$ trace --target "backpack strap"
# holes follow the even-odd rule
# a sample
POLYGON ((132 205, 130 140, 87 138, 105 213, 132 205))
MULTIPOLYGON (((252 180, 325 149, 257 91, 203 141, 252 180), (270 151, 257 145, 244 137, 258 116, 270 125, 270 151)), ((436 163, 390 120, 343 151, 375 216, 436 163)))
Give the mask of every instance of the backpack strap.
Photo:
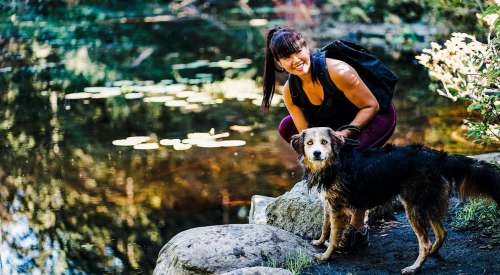
POLYGON ((316 52, 318 53, 313 54, 312 63, 313 61, 315 68, 319 69, 318 74, 319 80, 323 88, 323 90, 327 91, 331 90, 332 91, 338 90, 338 89, 333 82, 330 77, 326 62, 326 57, 325 52, 321 51, 316 52))

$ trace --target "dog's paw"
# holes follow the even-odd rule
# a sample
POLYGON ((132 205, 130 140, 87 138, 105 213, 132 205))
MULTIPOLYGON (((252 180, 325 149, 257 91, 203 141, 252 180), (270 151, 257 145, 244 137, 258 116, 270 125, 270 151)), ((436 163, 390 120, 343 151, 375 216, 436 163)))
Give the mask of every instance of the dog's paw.
POLYGON ((316 254, 315 257, 317 261, 322 262, 327 261, 330 257, 331 256, 325 253, 321 253, 323 254, 316 254))
POLYGON ((311 244, 315 246, 319 246, 325 243, 323 242, 325 241, 319 240, 313 240, 312 239, 311 244))
POLYGON ((410 266, 406 267, 401 270, 401 274, 414 274, 420 269, 417 267, 413 266, 410 266))

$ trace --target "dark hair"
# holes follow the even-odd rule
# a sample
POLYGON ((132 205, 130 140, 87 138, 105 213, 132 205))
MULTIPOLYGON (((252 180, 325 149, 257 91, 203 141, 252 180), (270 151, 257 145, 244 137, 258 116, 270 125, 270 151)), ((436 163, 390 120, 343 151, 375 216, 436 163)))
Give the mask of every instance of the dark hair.
POLYGON ((266 38, 265 61, 263 83, 263 99, 261 105, 261 110, 268 110, 275 90, 275 71, 277 70, 275 62, 281 58, 288 57, 294 53, 299 52, 302 47, 306 46, 306 42, 300 33, 290 28, 284 27, 277 27, 268 31, 266 38))

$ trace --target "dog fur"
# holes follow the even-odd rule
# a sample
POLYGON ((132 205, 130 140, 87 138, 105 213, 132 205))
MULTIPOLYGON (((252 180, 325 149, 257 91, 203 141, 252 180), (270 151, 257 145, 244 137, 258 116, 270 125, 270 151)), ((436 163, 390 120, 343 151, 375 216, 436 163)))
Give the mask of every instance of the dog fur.
POLYGON ((356 150, 350 146, 344 146, 344 138, 325 126, 307 129, 292 137, 291 143, 304 167, 304 176, 309 189, 316 187, 323 197, 324 204, 322 232, 320 239, 312 241, 313 245, 321 245, 329 238, 328 250, 316 257, 320 260, 328 260, 337 247, 340 234, 347 224, 347 217, 355 209, 368 209, 384 203, 397 195, 405 208, 407 218, 417 237, 419 248, 418 257, 412 265, 400 270, 404 274, 410 274, 418 271, 429 255, 441 258, 438 251, 445 239, 447 234, 442 224, 442 219, 447 214, 449 196, 453 190, 457 190, 461 197, 482 196, 491 198, 500 206, 500 169, 489 163, 458 155, 449 154, 419 145, 398 146, 388 145, 378 149, 372 149, 362 152, 356 150), (429 240, 428 231, 430 226, 436 238, 434 244, 429 240))

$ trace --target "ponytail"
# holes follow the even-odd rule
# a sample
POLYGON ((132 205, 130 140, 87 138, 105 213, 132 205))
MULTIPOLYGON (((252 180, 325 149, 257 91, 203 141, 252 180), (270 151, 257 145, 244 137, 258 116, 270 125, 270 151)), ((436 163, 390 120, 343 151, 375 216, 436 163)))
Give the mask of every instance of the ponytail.
POLYGON ((265 59, 263 81, 263 97, 261 105, 261 110, 268 111, 271 103, 271 101, 275 91, 275 81, 276 79, 275 72, 277 69, 275 64, 276 60, 274 56, 270 47, 271 41, 273 36, 277 31, 281 29, 281 27, 277 27, 268 31, 266 38, 265 59))
POLYGON ((268 31, 266 38, 265 60, 263 80, 263 99, 261 105, 261 109, 264 111, 268 111, 275 91, 275 85, 276 77, 275 73, 278 69, 275 63, 281 58, 285 58, 301 50, 301 48, 306 46, 306 43, 301 34, 293 29, 285 27, 276 27, 268 31))

